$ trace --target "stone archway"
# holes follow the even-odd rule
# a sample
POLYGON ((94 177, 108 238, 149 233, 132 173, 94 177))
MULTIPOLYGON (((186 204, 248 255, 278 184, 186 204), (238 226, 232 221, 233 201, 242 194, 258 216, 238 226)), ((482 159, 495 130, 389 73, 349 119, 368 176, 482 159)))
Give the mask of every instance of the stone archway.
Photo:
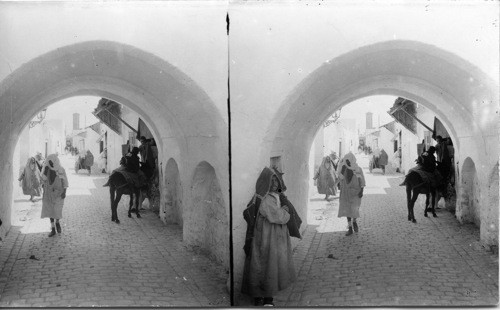
MULTIPOLYGON (((185 209, 185 218, 188 218, 192 224, 189 235, 185 234, 188 243, 198 246, 222 263, 225 266, 229 266, 229 227, 228 210, 226 209, 224 200, 219 181, 214 169, 209 163, 204 161, 198 164, 194 171, 191 183, 191 189, 192 205, 185 209)), ((187 230, 185 225, 184 230, 187 230)))
MULTIPOLYGON (((495 104, 498 100, 498 91, 493 81, 485 74, 471 64, 453 54, 423 43, 411 41, 389 41, 363 47, 328 61, 303 80, 284 101, 267 130, 259 161, 265 163, 272 156, 281 156, 285 167, 294 167, 284 172, 290 198, 299 205, 307 206, 309 171, 308 164, 309 152, 316 132, 329 115, 343 106, 357 99, 373 95, 390 95, 403 97, 422 104, 436 114, 450 134, 458 154, 456 158, 471 156, 477 161, 492 163, 491 155, 498 152, 498 144, 492 148, 487 145, 495 138, 497 121, 495 104), (471 135, 478 138, 470 140, 471 135)), ((298 210, 303 216, 306 210, 298 210)))
POLYGON ((164 177, 165 189, 166 187, 164 200, 161 211, 162 217, 165 222, 183 225, 183 208, 182 201, 183 193, 180 179, 178 166, 176 162, 172 157, 167 162, 165 169, 164 177))
MULTIPOLYGON (((4 149, 0 156, 0 172, 5 176, 13 176, 12 161, 15 145, 22 130, 35 114, 51 104, 66 98, 83 95, 98 96, 121 103, 140 115, 151 130, 156 139, 159 152, 159 162, 165 162, 171 157, 179 159, 178 163, 181 168, 187 168, 195 162, 199 162, 199 157, 218 163, 227 157, 227 126, 219 111, 205 92, 185 74, 159 57, 125 44, 105 41, 89 41, 59 48, 38 57, 23 65, 3 80, 0 86, 0 142, 4 149)), ((6 177, 0 180, 0 218, 3 222, 0 233, 4 235, 10 226, 12 195, 12 177, 6 177)), ((216 169, 226 169, 222 164, 217 164, 216 169)), ((180 179, 188 179, 188 175, 183 175, 180 179)), ((191 169, 180 169, 186 171, 191 169)))
POLYGON ((475 164, 471 158, 467 157, 464 161, 460 174, 460 188, 457 206, 457 212, 456 212, 458 220, 463 223, 473 223, 480 227, 481 218, 479 200, 481 194, 479 182, 475 164))

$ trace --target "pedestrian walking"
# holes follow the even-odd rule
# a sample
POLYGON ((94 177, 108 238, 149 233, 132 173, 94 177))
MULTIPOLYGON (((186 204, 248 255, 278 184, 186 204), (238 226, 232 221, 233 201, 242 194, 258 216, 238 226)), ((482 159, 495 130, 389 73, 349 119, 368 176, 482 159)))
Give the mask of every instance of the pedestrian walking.
POLYGON ((88 169, 88 175, 92 174, 91 173, 91 167, 93 166, 94 162, 94 157, 90 150, 87 150, 84 159, 84 167, 87 171, 88 169))
POLYGON ((35 157, 30 157, 28 160, 26 165, 23 169, 18 179, 21 183, 21 186, 23 190, 23 195, 30 195, 30 201, 34 202, 34 197, 39 197, 41 194, 41 175, 37 165, 35 157))
POLYGON ((41 153, 39 152, 37 152, 35 156, 35 160, 36 160, 37 167, 40 173, 41 173, 44 160, 44 159, 41 153))
POLYGON ((385 151, 384 149, 381 149, 378 161, 378 164, 382 170, 384 175, 385 175, 385 168, 388 163, 388 155, 385 151))
POLYGON ((337 152, 331 151, 330 158, 333 165, 334 171, 337 171, 338 163, 339 159, 336 153, 337 152))
POLYGON ((353 234, 353 230, 358 233, 358 226, 356 219, 360 217, 359 210, 361 203, 361 199, 363 196, 363 190, 365 186, 365 180, 362 168, 357 165, 356 158, 352 152, 348 152, 339 163, 337 173, 341 187, 339 202, 339 208, 338 217, 347 217, 348 229, 346 236, 353 234))
POLYGON ((325 200, 329 201, 328 200, 330 195, 336 196, 336 179, 337 179, 333 164, 329 156, 325 156, 313 179, 316 180, 317 188, 319 194, 325 194, 325 200))
POLYGON ((281 207, 279 194, 283 187, 273 170, 266 167, 261 173, 256 184, 256 192, 251 202, 262 201, 253 205, 255 213, 255 219, 252 239, 246 250, 246 257, 243 275, 242 292, 253 297, 255 306, 274 306, 273 297, 277 292, 287 288, 295 281, 296 275, 293 263, 291 241, 287 223, 290 218, 288 205, 281 207))
POLYGON ((62 211, 64 203, 64 199, 66 198, 66 190, 68 186, 68 179, 65 170, 61 165, 58 157, 56 154, 52 154, 46 157, 43 167, 43 172, 41 177, 43 181, 44 190, 43 194, 42 205, 41 218, 50 218, 51 230, 49 237, 55 236, 56 232, 61 233, 61 228, 59 220, 62 218, 62 211))
POLYGON ((102 152, 99 154, 98 161, 98 167, 101 172, 102 173, 106 173, 107 161, 107 148, 104 148, 102 152))
POLYGON ((396 168, 396 172, 401 172, 401 166, 402 154, 401 147, 398 147, 398 148, 394 154, 393 156, 394 158, 394 164, 396 168))

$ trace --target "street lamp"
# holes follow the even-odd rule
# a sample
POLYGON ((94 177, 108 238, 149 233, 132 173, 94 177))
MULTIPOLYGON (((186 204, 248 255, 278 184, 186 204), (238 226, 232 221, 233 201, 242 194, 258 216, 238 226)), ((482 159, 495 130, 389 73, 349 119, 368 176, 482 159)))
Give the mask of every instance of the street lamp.
POLYGON ((42 122, 44 119, 46 115, 46 110, 48 109, 43 109, 36 115, 36 119, 29 122, 29 127, 30 129, 34 127, 38 124, 42 122))
POLYGON ((341 109, 338 109, 331 115, 329 119, 328 119, 323 123, 323 127, 327 127, 333 123, 335 123, 339 118, 341 114, 341 109))

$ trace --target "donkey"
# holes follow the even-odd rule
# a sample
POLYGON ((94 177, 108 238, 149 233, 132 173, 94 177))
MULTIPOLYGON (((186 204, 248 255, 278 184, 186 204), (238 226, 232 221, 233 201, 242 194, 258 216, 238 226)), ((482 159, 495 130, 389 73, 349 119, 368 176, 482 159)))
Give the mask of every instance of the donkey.
POLYGON ((402 185, 406 185, 407 204, 408 212, 408 220, 413 222, 413 224, 417 222, 414 215, 414 205, 417 199, 419 194, 425 194, 426 196, 424 215, 426 217, 428 217, 428 212, 432 212, 433 217, 437 217, 435 210, 435 206, 437 202, 441 197, 441 191, 440 186, 433 186, 430 182, 423 180, 420 174, 416 171, 410 170, 404 181, 402 185))
POLYGON ((112 173, 109 178, 108 182, 105 186, 109 185, 110 189, 111 212, 112 214, 111 220, 117 223, 121 223, 120 222, 117 215, 117 208, 122 196, 126 195, 130 196, 130 200, 128 214, 129 219, 133 211, 137 214, 137 218, 141 217, 139 210, 140 210, 140 203, 143 199, 140 198, 147 196, 147 187, 140 188, 133 185, 127 182, 126 178, 120 173, 112 173), (134 201, 135 203, 135 209, 133 210, 134 201))

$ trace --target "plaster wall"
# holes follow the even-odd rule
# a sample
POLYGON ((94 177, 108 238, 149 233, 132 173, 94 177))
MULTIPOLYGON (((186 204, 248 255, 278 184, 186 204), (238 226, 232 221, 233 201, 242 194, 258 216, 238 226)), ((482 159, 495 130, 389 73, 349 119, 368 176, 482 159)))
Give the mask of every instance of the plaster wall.
POLYGON ((188 243, 196 246, 207 252, 218 261, 225 266, 229 266, 229 223, 228 212, 225 208, 224 196, 222 193, 218 178, 213 167, 208 162, 202 162, 196 166, 192 179, 190 183, 191 189, 189 193, 193 202, 187 205, 183 213, 183 218, 190 226, 184 226, 184 238, 188 243))
POLYGON ((164 192, 165 197, 161 206, 160 217, 167 223, 172 223, 176 224, 183 225, 183 203, 182 199, 183 195, 182 187, 179 176, 179 170, 176 161, 170 157, 165 167, 164 180, 166 190, 164 192))
MULTIPOLYGON (((498 159, 498 143, 486 143, 498 136, 498 28, 491 25, 498 14, 498 7, 493 5, 459 5, 455 6, 407 4, 375 4, 360 11, 350 4, 327 3, 318 8, 297 5, 291 6, 286 3, 262 5, 235 5, 230 8, 231 26, 230 47, 231 81, 233 229, 236 291, 238 291, 244 256, 242 248, 246 225, 242 217, 242 211, 253 193, 255 181, 263 166, 267 165, 270 156, 282 156, 287 195, 297 208, 301 218, 306 218, 309 171, 309 154, 316 131, 331 113, 354 100, 372 95, 388 95, 401 96, 422 104, 439 117, 456 142, 455 147, 491 169, 498 159)), ((416 148, 406 158, 416 159, 416 148)))
POLYGON ((456 215, 459 221, 463 223, 473 223, 480 227, 480 212, 479 199, 481 194, 480 191, 479 182, 475 165, 470 158, 466 158, 461 169, 460 186, 457 204, 456 215))

